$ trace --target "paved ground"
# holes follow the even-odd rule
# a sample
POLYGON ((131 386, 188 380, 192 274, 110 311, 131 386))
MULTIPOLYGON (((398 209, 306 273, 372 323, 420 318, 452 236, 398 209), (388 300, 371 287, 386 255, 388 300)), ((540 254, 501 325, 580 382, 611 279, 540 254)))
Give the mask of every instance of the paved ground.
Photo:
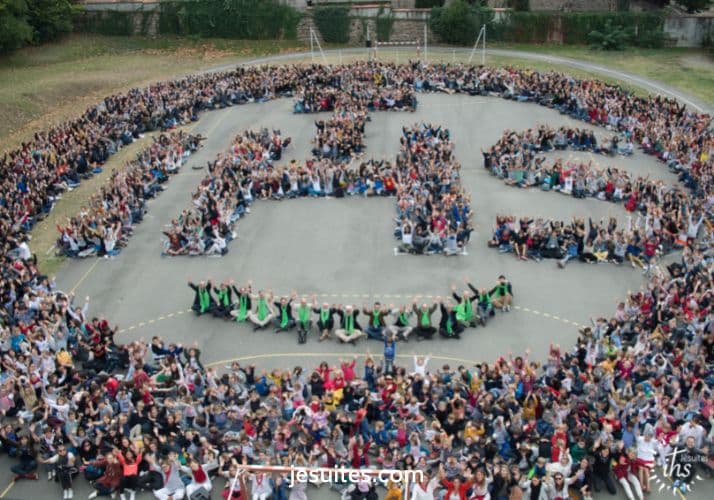
MULTIPOLYGON (((204 363, 220 366, 237 357, 264 367, 314 366, 317 360, 381 350, 380 344, 366 341, 354 347, 318 342, 313 335, 305 346, 298 346, 294 336, 252 332, 249 328, 185 313, 193 298, 186 279, 252 279, 258 288, 272 287, 277 293, 314 293, 331 302, 360 304, 376 299, 389 303, 402 303, 414 295, 447 295, 449 284, 467 277, 478 286, 492 284, 501 273, 513 281, 518 309, 497 316, 485 329, 470 330, 461 341, 412 342, 399 346, 398 352, 406 356, 412 351, 434 354, 435 362, 456 364, 495 359, 499 355, 531 348, 535 358, 544 356, 551 341, 569 347, 577 336, 576 325, 586 323, 590 315, 611 314, 616 300, 643 283, 640 273, 628 267, 574 265, 559 271, 553 262, 521 262, 486 248, 496 213, 569 218, 574 215, 598 218, 612 214, 624 221, 624 210, 619 206, 591 200, 577 200, 557 194, 507 187, 483 170, 480 150, 492 144, 506 128, 518 130, 546 122, 554 125, 571 122, 557 113, 535 105, 514 103, 494 98, 422 95, 417 113, 375 113, 367 127, 368 156, 391 156, 396 152, 401 126, 424 120, 450 128, 456 143, 456 154, 464 165, 463 182, 473 196, 478 227, 466 257, 394 257, 392 233, 393 199, 300 200, 256 203, 250 216, 239 223, 238 237, 225 258, 161 258, 160 232, 163 225, 189 203, 189 194, 204 172, 191 170, 190 166, 203 164, 228 145, 232 137, 245 127, 273 127, 294 138, 284 159, 308 157, 315 116, 292 115, 290 101, 236 107, 206 115, 194 130, 208 136, 205 148, 191 158, 189 167, 169 182, 167 191, 150 203, 148 218, 138 228, 127 249, 116 259, 75 261, 62 268, 57 280, 64 290, 76 289, 77 297, 91 296, 90 315, 105 314, 122 329, 118 341, 160 335, 172 342, 200 342, 204 363)), ((649 158, 639 156, 615 162, 635 172, 649 172, 671 182, 671 176, 649 158)), ((60 493, 52 484, 41 495, 36 484, 19 483, 8 493, 8 498, 53 498, 60 493)), ((0 466, 0 484, 10 479, 0 466)))
MULTIPOLYGON (((507 187, 482 169, 480 151, 494 142, 504 128, 519 129, 545 122, 562 123, 569 121, 557 113, 535 105, 524 105, 493 98, 425 95, 416 113, 376 113, 367 128, 368 155, 379 157, 395 154, 402 125, 425 119, 451 128, 458 156, 464 166, 463 182, 474 198, 477 228, 467 255, 459 258, 394 256, 392 231, 394 210, 392 199, 297 200, 255 203, 252 214, 239 224, 237 240, 231 243, 229 254, 223 258, 162 258, 160 254, 160 230, 188 201, 188 194, 203 173, 187 168, 170 182, 167 191, 150 204, 149 217, 138 228, 127 249, 116 259, 72 262, 57 276, 61 287, 67 290, 79 283, 77 297, 92 296, 91 314, 106 314, 125 331, 119 339, 159 334, 176 343, 200 340, 207 363, 238 357, 267 354, 263 338, 243 327, 181 313, 189 306, 193 295, 186 286, 187 278, 253 280, 258 288, 272 288, 278 293, 315 293, 331 302, 360 304, 375 299, 397 304, 414 295, 433 296, 448 294, 449 286, 467 276, 474 284, 488 286, 503 272, 514 284, 519 310, 497 317, 486 330, 473 330, 460 345, 438 340, 417 349, 468 360, 492 360, 502 353, 533 347, 535 356, 545 354, 549 341, 569 345, 577 334, 573 323, 586 323, 590 314, 610 314, 616 298, 641 284, 641 274, 627 267, 574 265, 560 272, 552 262, 520 262, 485 247, 497 213, 554 217, 624 215, 622 207, 593 200, 578 201, 558 194, 507 187)), ((260 106, 249 105, 210 114, 195 129, 208 136, 206 147, 191 159, 190 165, 202 164, 228 145, 234 134, 245 127, 278 127, 294 140, 284 159, 307 157, 314 117, 290 114, 290 101, 277 101, 260 106)), ((271 345, 270 354, 364 352, 366 346, 346 347, 312 340, 300 349, 292 337, 271 345)), ((668 173, 648 158, 638 157, 617 163, 635 171, 646 171, 670 180, 668 173)), ((402 348, 403 354, 418 347, 416 343, 402 348)))

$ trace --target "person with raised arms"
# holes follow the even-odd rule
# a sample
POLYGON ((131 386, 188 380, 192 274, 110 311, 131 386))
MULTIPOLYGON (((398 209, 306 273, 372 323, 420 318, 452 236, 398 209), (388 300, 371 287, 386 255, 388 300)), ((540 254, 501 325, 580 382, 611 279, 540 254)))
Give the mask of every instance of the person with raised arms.
POLYGON ((318 330, 321 334, 319 340, 321 342, 327 339, 334 326, 334 316, 337 312, 337 308, 334 304, 331 308, 328 302, 324 302, 321 307, 318 308, 316 296, 313 296, 313 312, 318 315, 316 322, 318 330))
POLYGON ((343 307, 339 304, 336 311, 340 318, 340 328, 335 331, 335 335, 341 342, 346 343, 356 344, 356 340, 365 335, 357 321, 357 316, 359 315, 359 311, 358 307, 351 305, 346 305, 343 307))
POLYGON ((232 310, 230 314, 234 317, 237 322, 242 322, 246 320, 251 311, 252 305, 251 299, 252 293, 252 281, 249 280, 246 286, 242 287, 236 291, 234 287, 234 291, 238 299, 237 303, 237 307, 232 310))
POLYGON ((254 324, 254 331, 263 329, 269 325, 275 314, 273 310, 271 309, 269 304, 273 298, 272 290, 268 290, 267 294, 261 290, 258 294, 256 302, 256 310, 250 312, 247 317, 250 322, 254 324))
POLYGON ((199 285, 194 284, 189 277, 188 285, 195 293, 194 302, 193 300, 192 310, 199 316, 213 311, 216 305, 215 301, 211 294, 212 288, 212 284, 210 278, 207 282, 202 281, 197 284, 199 285))
POLYGON ((443 338, 452 339, 459 339, 461 334, 465 328, 463 324, 457 319, 458 313, 458 307, 442 298, 440 298, 439 303, 441 315, 439 326, 439 333, 443 338))
MULTIPOLYGON (((459 304, 456 307, 456 319, 465 327, 469 326, 474 327, 476 326, 476 320, 474 316, 473 306, 473 302, 477 300, 477 296, 473 294, 468 290, 464 290, 460 297, 456 292, 456 285, 452 285, 451 287, 453 299, 459 304)), ((464 281, 468 286, 468 282, 465 277, 464 281)))
POLYGON ((292 302, 297 296, 297 294, 294 290, 289 297, 281 297, 279 301, 275 301, 273 305, 275 306, 277 312, 273 321, 276 328, 275 333, 286 332, 294 328, 296 324, 295 320, 293 319, 292 302))
POLYGON ((389 315, 389 310, 383 307, 379 302, 375 302, 371 309, 365 304, 363 308, 363 312, 369 319, 369 323, 365 330, 365 332, 370 339, 380 340, 380 341, 384 339, 385 317, 389 315))
POLYGON ((432 315, 437 309, 439 298, 436 299, 430 307, 427 303, 423 303, 420 308, 417 304, 418 300, 414 297, 412 307, 413 311, 417 317, 417 326, 415 327, 415 331, 420 339, 431 339, 437 329, 432 325, 432 315))
POLYGON ((389 308, 393 317, 395 317, 394 324, 386 327, 386 333, 395 339, 400 339, 407 341, 410 334, 414 329, 410 324, 410 317, 414 314, 412 310, 403 304, 396 308, 394 304, 390 304, 389 308))

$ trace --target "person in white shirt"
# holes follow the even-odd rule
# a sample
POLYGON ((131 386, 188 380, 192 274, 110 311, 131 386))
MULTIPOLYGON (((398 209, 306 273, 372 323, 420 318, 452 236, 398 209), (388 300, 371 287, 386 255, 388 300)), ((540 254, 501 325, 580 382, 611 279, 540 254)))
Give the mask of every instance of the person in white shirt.
POLYGON ((416 483, 410 486, 411 494, 411 500, 435 500, 435 496, 434 493, 439 484, 439 480, 438 475, 430 479, 425 471, 422 478, 422 481, 416 483))
POLYGON ((703 446, 704 437, 706 436, 706 432, 703 426, 699 425, 697 417, 694 417, 682 426, 679 432, 679 442, 684 443, 690 437, 694 438, 695 443, 695 447, 699 449, 703 446))
POLYGON ((650 478, 650 471, 654 465, 658 443, 654 437, 654 432, 649 425, 644 431, 643 435, 637 436, 637 453, 638 475, 644 492, 650 492, 649 482, 650 478))
POLYGON ((413 355, 413 361, 414 365, 413 374, 417 374, 422 376, 426 376, 428 363, 430 359, 431 353, 427 356, 421 356, 413 355))
POLYGON ((251 475, 251 484, 252 500, 267 500, 272 494, 272 488, 269 477, 265 473, 257 472, 251 475))

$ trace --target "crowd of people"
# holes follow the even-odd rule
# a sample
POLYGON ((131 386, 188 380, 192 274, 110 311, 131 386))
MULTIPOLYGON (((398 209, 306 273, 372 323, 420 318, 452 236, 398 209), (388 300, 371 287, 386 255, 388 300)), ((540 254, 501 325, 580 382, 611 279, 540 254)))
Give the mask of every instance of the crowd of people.
MULTIPOLYGON (((446 65, 360 63, 347 67, 305 67, 247 68, 167 82, 109 97, 74 122, 59 126, 2 157, 3 183, 0 224, 3 246, 0 286, 2 296, 0 396, 2 450, 12 459, 16 480, 36 480, 41 471, 71 499, 80 474, 95 488, 91 496, 118 494, 123 498, 148 490, 158 499, 177 499, 220 491, 224 498, 305 500, 311 491, 299 483, 289 491, 285 475, 239 472, 246 464, 401 468, 424 471, 424 482, 410 485, 412 500, 561 499, 572 495, 585 500, 597 491, 622 492, 631 500, 652 492, 651 472, 674 456, 680 465, 672 486, 686 490, 699 475, 709 477, 712 468, 711 443, 714 436, 712 282, 714 263, 711 238, 703 233, 712 207, 712 140, 708 116, 696 114, 670 99, 637 97, 609 84, 552 73, 446 65), (689 192, 667 193, 657 203, 664 213, 658 223, 647 206, 636 211, 661 238, 664 215, 681 210, 681 221, 701 226, 683 241, 682 259, 650 275, 641 290, 630 293, 609 318, 596 318, 569 350, 553 344, 545 362, 510 356, 475 366, 433 366, 426 356, 415 355, 411 366, 389 363, 388 339, 382 364, 371 355, 358 370, 356 360, 264 372, 235 362, 224 370, 203 366, 199 345, 181 346, 158 338, 121 344, 115 338, 116 326, 90 313, 91 302, 79 305, 39 270, 28 243, 28 230, 50 209, 55 198, 100 166, 111 152, 146 131, 192 120, 203 110, 294 93, 298 81, 346 77, 373 82, 377 72, 392 86, 451 93, 489 94, 547 105, 574 117, 630 133, 631 140, 675 171, 689 192)), ((283 299, 275 305, 259 294, 255 308, 239 297, 235 320, 250 315, 263 322, 272 311, 283 323, 283 299)), ((349 499, 374 499, 376 484, 330 484, 349 499)), ((389 498, 398 498, 402 484, 387 483, 389 498)), ((368 306, 369 320, 383 315, 368 306)), ((198 284, 199 311, 205 304, 198 284)), ((310 320, 319 321, 320 315, 312 310, 310 320)))
POLYGON ((262 193, 281 177, 280 171, 273 168, 272 162, 281 159, 284 150, 290 143, 290 138, 283 138, 278 130, 262 129, 258 131, 246 131, 236 136, 229 150, 221 154, 206 167, 208 171, 193 194, 191 207, 183 210, 179 217, 171 221, 162 233, 166 236, 163 254, 170 256, 223 255, 228 252, 228 243, 236 237, 235 226, 236 221, 250 212, 250 205, 256 192, 262 193))
MULTIPOLYGON (((504 253, 513 252, 517 259, 556 259, 561 268, 574 259, 590 263, 609 262, 617 264, 628 262, 634 267, 641 267, 646 274, 657 270, 658 258, 675 250, 680 250, 690 244, 700 245, 700 239, 707 243, 712 238, 711 197, 689 196, 683 186, 669 186, 663 181, 641 176, 633 179, 626 171, 615 168, 594 168, 591 162, 557 159, 550 163, 540 153, 566 148, 598 150, 597 141, 592 133, 563 127, 557 130, 542 125, 538 130, 528 130, 521 134, 509 131, 488 151, 483 153, 485 168, 508 184, 520 187, 538 187, 547 191, 552 190, 579 198, 589 197, 621 204, 630 214, 625 227, 619 227, 614 217, 596 222, 575 217, 571 222, 498 216, 494 233, 489 245, 504 253), (588 137, 587 146, 583 146, 584 137, 588 137)), ((684 175, 680 164, 671 159, 667 167, 684 175)), ((698 189, 704 188, 706 194, 712 190, 706 174, 698 189)), ((700 159, 696 154, 693 158, 696 166, 700 159)))
POLYGON ((472 231, 470 197, 465 191, 460 181, 460 163, 455 159, 448 129, 428 124, 416 124, 403 129, 399 154, 396 161, 397 211, 397 227, 394 233, 401 243, 395 252, 418 254, 443 253, 447 255, 464 254, 472 231))
POLYGON ((67 219, 66 225, 56 227, 61 234, 56 244, 58 254, 69 257, 79 257, 98 256, 110 257, 118 255, 127 242, 133 231, 133 226, 141 222, 146 212, 146 201, 155 197, 164 189, 163 184, 167 182, 172 174, 177 173, 188 157, 199 148, 202 138, 180 131, 160 135, 152 140, 152 145, 139 153, 136 159, 124 168, 116 169, 99 191, 90 197, 88 204, 76 216, 67 219))
POLYGON ((411 304, 389 305, 376 302, 372 305, 365 305, 318 303, 316 296, 299 298, 294 291, 290 296, 275 297, 272 290, 253 291, 252 282, 238 288, 234 280, 229 280, 216 284, 210 280, 187 283, 194 293, 192 309, 198 316, 209 315, 226 320, 251 323, 256 331, 273 327, 276 334, 297 330, 298 343, 305 344, 309 333, 314 329, 321 342, 333 335, 341 342, 356 345, 356 341, 363 337, 380 341, 407 341, 414 332, 419 340, 431 339, 437 331, 443 338, 458 339, 467 328, 480 326, 485 327, 489 318, 495 315, 496 310, 509 311, 513 300, 512 284, 502 274, 492 288, 476 288, 464 278, 466 289, 459 294, 456 286, 452 285, 452 297, 436 297, 432 303, 426 302, 420 303, 416 296, 411 304), (437 323, 433 314, 439 309, 440 318, 437 323), (361 313, 364 319, 358 319, 361 313))

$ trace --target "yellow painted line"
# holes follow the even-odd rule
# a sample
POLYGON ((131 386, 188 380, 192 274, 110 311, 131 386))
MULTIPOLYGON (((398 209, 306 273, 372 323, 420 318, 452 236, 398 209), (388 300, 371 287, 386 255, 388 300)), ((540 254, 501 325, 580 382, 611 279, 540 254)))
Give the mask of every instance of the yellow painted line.
POLYGON ((152 319, 148 321, 148 324, 152 324, 156 321, 153 319, 152 319))
POLYGON ((13 479, 8 485, 0 494, 0 498, 4 498, 6 495, 10 490, 14 486, 15 482, 13 479))
POLYGON ((164 316, 159 316, 157 319, 157 321, 160 321, 166 319, 166 317, 164 316))
POLYGON ((118 333, 125 333, 126 331, 126 329, 122 329, 117 332, 118 333))
POLYGON ((190 309, 186 309, 185 312, 189 313, 193 310, 189 308, 190 309))
POLYGON ((518 308, 521 309, 526 312, 531 312, 531 309, 527 308, 518 308))
POLYGON ((138 327, 142 327, 146 325, 146 323, 144 322, 140 322, 138 325, 138 327))
MULTIPOLYGON (((307 357, 336 358, 344 358, 346 353, 334 353, 298 352, 296 353, 268 353, 245 356, 217 361, 205 364, 206 367, 213 367, 230 364, 236 361, 241 362, 262 359, 284 358, 307 357)), ((435 355, 431 355, 430 358, 436 360, 449 361, 473 365, 481 363, 477 361, 461 358, 435 355)), ((360 353, 355 356, 364 358, 371 357, 382 357, 379 355, 364 353, 360 353)), ((413 359, 413 355, 396 354, 396 358, 413 359)))
POLYGON ((90 267, 83 275, 70 291, 70 293, 74 293, 76 290, 85 280, 91 273, 97 265, 100 260, 99 258, 96 258, 94 262, 90 267))

